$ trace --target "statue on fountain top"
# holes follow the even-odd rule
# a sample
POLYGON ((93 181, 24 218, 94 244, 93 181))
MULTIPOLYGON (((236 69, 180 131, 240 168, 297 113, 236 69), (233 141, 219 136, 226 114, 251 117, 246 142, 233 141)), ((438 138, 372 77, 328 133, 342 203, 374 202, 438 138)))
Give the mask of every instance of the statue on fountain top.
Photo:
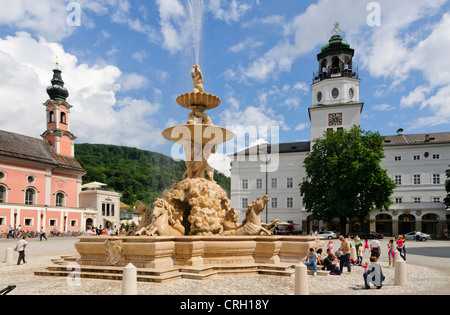
POLYGON ((201 70, 199 65, 194 65, 192 70, 191 71, 191 75, 194 82, 194 93, 202 93, 204 92, 203 83, 203 78, 201 70))

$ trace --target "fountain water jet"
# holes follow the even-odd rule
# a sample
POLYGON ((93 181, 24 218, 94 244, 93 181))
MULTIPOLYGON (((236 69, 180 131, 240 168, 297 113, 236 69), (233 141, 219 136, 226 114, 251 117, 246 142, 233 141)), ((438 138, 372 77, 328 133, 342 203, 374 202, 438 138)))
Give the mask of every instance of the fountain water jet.
POLYGON ((201 35, 202 31, 203 15, 203 10, 204 0, 188 0, 188 4, 190 15, 192 27, 193 35, 193 44, 195 55, 196 65, 199 65, 200 53, 201 35))

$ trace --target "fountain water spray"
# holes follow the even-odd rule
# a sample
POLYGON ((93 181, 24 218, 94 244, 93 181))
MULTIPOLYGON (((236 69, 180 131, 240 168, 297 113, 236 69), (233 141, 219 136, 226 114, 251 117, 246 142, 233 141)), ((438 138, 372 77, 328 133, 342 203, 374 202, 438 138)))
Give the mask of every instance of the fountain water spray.
POLYGON ((202 28, 203 10, 204 0, 188 0, 188 3, 193 31, 193 44, 195 55, 196 65, 199 65, 199 57, 201 38, 202 28))

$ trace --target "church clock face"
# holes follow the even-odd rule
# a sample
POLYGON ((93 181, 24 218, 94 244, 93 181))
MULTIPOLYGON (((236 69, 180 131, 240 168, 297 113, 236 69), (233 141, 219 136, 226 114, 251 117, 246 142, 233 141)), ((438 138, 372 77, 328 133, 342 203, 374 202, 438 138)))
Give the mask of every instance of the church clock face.
POLYGON ((328 117, 328 125, 331 126, 341 126, 343 122, 343 114, 341 113, 330 113, 328 117))

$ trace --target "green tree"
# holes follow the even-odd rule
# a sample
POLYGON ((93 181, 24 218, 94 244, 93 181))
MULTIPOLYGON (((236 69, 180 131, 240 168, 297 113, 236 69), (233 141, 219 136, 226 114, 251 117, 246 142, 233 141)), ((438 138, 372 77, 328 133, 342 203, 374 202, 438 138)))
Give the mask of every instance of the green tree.
POLYGON ((380 163, 384 156, 383 138, 380 134, 362 130, 356 125, 350 130, 326 131, 322 138, 315 139, 312 150, 305 159, 304 164, 308 180, 299 185, 301 194, 307 211, 313 214, 314 219, 328 222, 337 216, 340 221, 340 233, 344 235, 348 218, 357 217, 361 222, 365 222, 367 216, 373 209, 387 210, 392 203, 391 196, 396 184, 388 177, 387 172, 380 167, 380 163))
MULTIPOLYGON (((447 195, 444 200, 445 205, 448 207, 450 207, 450 168, 447 170, 446 171, 446 175, 447 179, 445 183, 445 187, 447 194, 447 195)), ((450 165, 448 166, 450 167, 450 165)))

